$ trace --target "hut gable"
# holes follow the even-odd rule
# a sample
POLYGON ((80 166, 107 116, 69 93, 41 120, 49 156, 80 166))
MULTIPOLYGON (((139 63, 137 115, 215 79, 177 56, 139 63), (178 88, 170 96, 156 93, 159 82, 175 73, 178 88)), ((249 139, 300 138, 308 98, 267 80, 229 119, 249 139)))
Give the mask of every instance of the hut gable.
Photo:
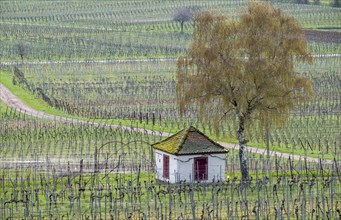
POLYGON ((190 126, 189 128, 182 130, 175 134, 169 137, 164 140, 159 142, 152 145, 153 148, 163 151, 170 154, 177 155, 191 155, 198 154, 227 153, 226 149, 222 146, 208 138, 208 137, 194 127, 190 126))

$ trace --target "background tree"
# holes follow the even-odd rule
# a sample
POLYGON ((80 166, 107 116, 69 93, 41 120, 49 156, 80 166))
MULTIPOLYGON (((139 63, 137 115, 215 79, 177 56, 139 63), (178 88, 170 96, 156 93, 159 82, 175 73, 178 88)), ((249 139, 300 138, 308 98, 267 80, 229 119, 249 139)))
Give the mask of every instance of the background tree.
POLYGON ((294 70, 294 60, 305 61, 312 61, 307 49, 307 43, 302 29, 294 18, 285 14, 281 10, 273 8, 272 4, 255 2, 249 5, 247 12, 241 15, 239 20, 228 19, 226 16, 214 14, 209 12, 197 13, 195 17, 196 24, 193 35, 193 40, 189 48, 187 57, 179 57, 177 63, 177 100, 180 111, 183 115, 189 105, 196 104, 199 109, 199 116, 206 121, 213 120, 216 132, 219 133, 219 124, 232 118, 236 118, 238 125, 236 135, 239 142, 239 155, 242 180, 249 180, 249 175, 246 146, 247 142, 245 131, 251 124, 256 124, 265 130, 265 124, 271 119, 271 125, 283 125, 288 118, 290 112, 300 100, 304 100, 313 93, 311 81, 296 74, 294 70))
POLYGON ((180 23, 181 29, 181 34, 183 31, 183 27, 184 23, 192 20, 194 15, 194 10, 190 8, 186 7, 184 7, 176 10, 173 17, 173 20, 180 23))
POLYGON ((340 1, 341 0, 335 0, 332 2, 332 6, 335 7, 340 7, 341 6, 340 1))
POLYGON ((14 48, 16 52, 20 57, 22 62, 23 62, 24 58, 27 54, 29 49, 29 45, 22 41, 19 41, 19 42, 15 44, 14 48))
POLYGON ((321 4, 320 0, 315 0, 313 1, 314 5, 320 5, 321 4))
POLYGON ((309 4, 309 1, 307 0, 296 0, 295 3, 300 4, 309 4))

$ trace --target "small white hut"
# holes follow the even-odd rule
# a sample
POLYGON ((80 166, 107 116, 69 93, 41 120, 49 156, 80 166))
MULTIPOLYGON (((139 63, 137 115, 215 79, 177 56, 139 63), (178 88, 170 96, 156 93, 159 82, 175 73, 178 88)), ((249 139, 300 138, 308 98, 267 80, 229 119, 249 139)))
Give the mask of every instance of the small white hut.
POLYGON ((191 126, 159 142, 151 145, 155 151, 156 175, 156 179, 163 181, 168 181, 171 183, 182 181, 192 182, 190 181, 202 181, 211 182, 220 180, 220 181, 224 180, 225 164, 227 150, 219 144, 213 141, 197 129, 191 126))

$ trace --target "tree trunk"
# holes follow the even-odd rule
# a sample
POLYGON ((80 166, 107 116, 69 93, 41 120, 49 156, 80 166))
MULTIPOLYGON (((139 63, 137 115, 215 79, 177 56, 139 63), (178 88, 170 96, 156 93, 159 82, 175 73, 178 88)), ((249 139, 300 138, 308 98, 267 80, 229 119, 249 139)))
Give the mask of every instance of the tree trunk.
POLYGON ((238 137, 239 145, 239 152, 240 166, 242 177, 241 181, 244 182, 249 180, 249 171, 247 157, 247 151, 246 144, 247 142, 245 138, 245 133, 244 124, 245 122, 243 117, 240 117, 239 120, 239 129, 237 133, 238 137))

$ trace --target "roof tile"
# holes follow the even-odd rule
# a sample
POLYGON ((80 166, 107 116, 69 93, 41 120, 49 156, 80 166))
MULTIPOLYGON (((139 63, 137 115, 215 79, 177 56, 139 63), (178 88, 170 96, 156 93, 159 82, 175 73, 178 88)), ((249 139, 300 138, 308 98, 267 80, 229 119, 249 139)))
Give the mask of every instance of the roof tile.
POLYGON ((194 127, 190 126, 189 128, 182 130, 175 134, 163 140, 152 145, 153 148, 161 150, 171 154, 180 155, 200 154, 209 153, 227 153, 227 150, 223 147, 210 139, 205 135, 194 127))

